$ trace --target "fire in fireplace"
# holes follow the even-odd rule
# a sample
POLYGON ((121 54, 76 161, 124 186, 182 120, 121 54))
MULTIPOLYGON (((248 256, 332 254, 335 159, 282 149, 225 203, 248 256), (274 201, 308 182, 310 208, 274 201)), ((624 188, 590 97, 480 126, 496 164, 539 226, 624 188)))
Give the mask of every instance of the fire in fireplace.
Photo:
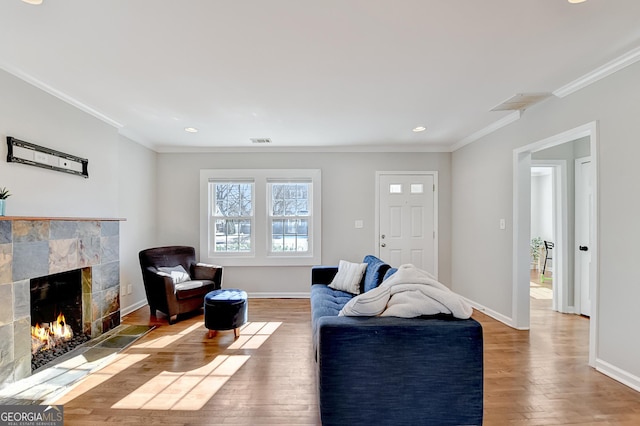
POLYGON ((89 336, 83 332, 82 323, 82 270, 76 270, 38 278, 31 280, 31 311, 32 325, 31 329, 32 341, 32 372, 88 340, 89 336))
POLYGON ((66 324, 64 315, 60 313, 55 321, 51 323, 37 324, 31 327, 32 345, 32 354, 42 350, 49 350, 69 340, 73 337, 73 332, 70 326, 66 324))

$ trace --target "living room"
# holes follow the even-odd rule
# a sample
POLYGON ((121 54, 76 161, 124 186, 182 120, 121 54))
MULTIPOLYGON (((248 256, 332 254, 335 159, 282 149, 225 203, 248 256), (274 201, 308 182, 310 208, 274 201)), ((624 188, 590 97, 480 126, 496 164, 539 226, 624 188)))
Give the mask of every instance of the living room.
MULTIPOLYGON (((587 46, 582 53, 583 61, 557 78, 557 87, 518 87, 514 90, 555 90, 598 69, 589 84, 563 97, 554 96, 520 114, 517 119, 491 132, 481 132, 482 126, 475 128, 477 140, 437 150, 428 144, 393 144, 340 147, 257 147, 253 146, 206 148, 158 146, 153 149, 116 119, 59 91, 43 74, 30 75, 8 62, 11 36, 2 37, 0 82, 0 133, 89 159, 89 179, 8 162, 0 166, 0 186, 9 188, 6 216, 120 218, 120 303, 123 316, 147 305, 137 256, 140 249, 177 243, 200 248, 200 169, 312 168, 322 170, 322 264, 335 265, 341 260, 360 261, 364 255, 378 251, 375 236, 375 173, 379 171, 438 171, 438 280, 473 303, 475 308, 514 327, 513 253, 514 175, 514 151, 591 123, 597 123, 597 267, 597 315, 593 319, 597 333, 593 342, 594 368, 635 390, 640 390, 640 340, 630 338, 629 325, 635 322, 635 301, 640 298, 640 289, 635 284, 635 263, 640 253, 634 243, 640 233, 640 226, 633 224, 640 199, 629 190, 640 175, 633 162, 640 124, 636 117, 640 89, 637 84, 640 73, 637 29, 620 36, 617 45, 602 53, 587 46), (505 231, 498 226, 501 218, 507 218, 505 231), (363 228, 355 228, 354 221, 362 221, 363 228), (603 69, 615 62, 618 68, 603 69)), ((224 283, 263 297, 303 297, 309 293, 309 266, 282 267, 225 267, 224 283)), ((16 12, 17 6, 2 5, 3 32, 36 19, 34 10, 16 12), (22 18, 9 23, 17 12, 22 18)), ((633 15, 639 7, 632 1, 614 7, 633 15)), ((474 72, 475 85, 482 85, 482 76, 474 72)), ((576 6, 599 7, 594 0, 576 6)), ((553 66, 536 64, 544 74, 553 66)), ((78 61, 91 61, 86 52, 78 61)))

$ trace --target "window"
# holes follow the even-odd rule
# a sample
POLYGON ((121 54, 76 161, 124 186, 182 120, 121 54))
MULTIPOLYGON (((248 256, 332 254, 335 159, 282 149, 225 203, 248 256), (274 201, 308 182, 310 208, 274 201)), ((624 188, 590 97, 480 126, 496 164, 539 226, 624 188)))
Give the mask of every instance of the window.
POLYGON ((213 234, 212 238, 215 243, 213 248, 214 252, 227 252, 248 253, 252 252, 252 243, 251 232, 254 220, 253 209, 253 182, 229 182, 209 182, 213 207, 209 229, 213 234))
POLYGON ((201 170, 201 258, 207 257, 209 262, 228 266, 245 265, 249 266, 272 265, 311 265, 321 263, 320 249, 321 223, 320 219, 321 207, 321 170, 275 170, 257 169, 253 170, 201 170))
POLYGON ((285 183, 269 182, 270 202, 270 217, 269 217, 271 233, 271 252, 304 253, 309 252, 309 243, 310 200, 309 198, 312 186, 310 182, 290 181, 285 183))

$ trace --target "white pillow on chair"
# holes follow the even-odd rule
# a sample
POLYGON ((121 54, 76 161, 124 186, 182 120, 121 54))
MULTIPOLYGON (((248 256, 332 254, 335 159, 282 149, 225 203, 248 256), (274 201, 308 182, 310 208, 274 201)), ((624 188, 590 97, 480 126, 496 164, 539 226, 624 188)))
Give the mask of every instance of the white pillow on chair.
POLYGON ((181 264, 173 267, 159 267, 157 268, 161 273, 171 277, 175 285, 187 281, 191 280, 190 276, 181 264))

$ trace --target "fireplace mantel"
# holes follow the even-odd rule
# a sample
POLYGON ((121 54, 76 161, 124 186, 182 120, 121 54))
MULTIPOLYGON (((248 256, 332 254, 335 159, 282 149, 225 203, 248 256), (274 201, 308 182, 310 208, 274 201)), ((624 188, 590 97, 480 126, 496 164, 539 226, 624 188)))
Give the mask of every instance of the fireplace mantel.
POLYGON ((45 217, 23 216, 0 216, 0 221, 126 221, 126 218, 97 218, 75 217, 45 217))

